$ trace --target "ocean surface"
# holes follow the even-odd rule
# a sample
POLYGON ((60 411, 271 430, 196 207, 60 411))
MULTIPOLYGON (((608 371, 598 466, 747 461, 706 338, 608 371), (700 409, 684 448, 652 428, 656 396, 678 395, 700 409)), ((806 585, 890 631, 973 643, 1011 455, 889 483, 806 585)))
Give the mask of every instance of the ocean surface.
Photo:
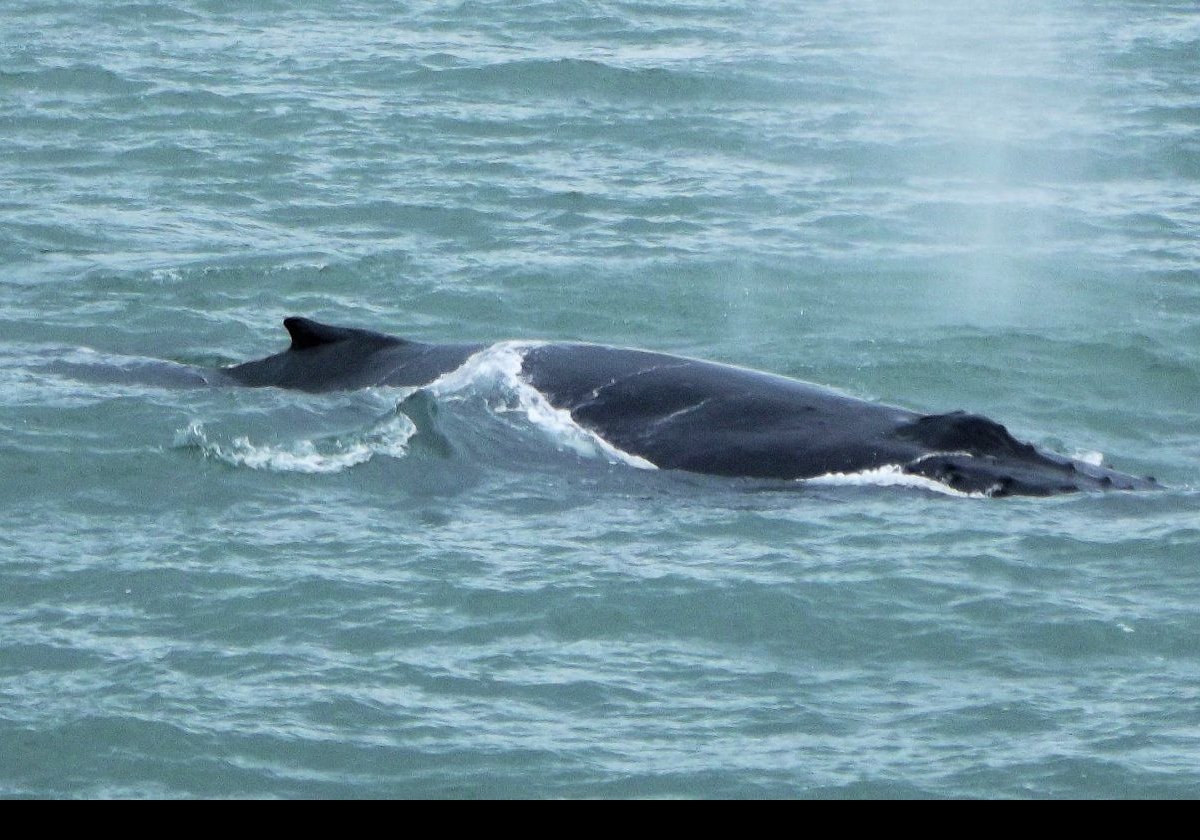
POLYGON ((0 797, 1200 797, 1200 10, 1192 0, 513 2, 4 0, 0 39, 0 797), (152 359, 218 367, 283 350, 282 317, 295 314, 432 341, 567 339, 641 347, 769 370, 925 412, 982 412, 1039 445, 1161 480, 1168 490, 1026 499, 971 499, 865 476, 811 483, 736 481, 641 468, 526 409, 501 371, 479 364, 432 392, 377 389, 317 396, 273 389, 163 388, 123 375, 152 359))

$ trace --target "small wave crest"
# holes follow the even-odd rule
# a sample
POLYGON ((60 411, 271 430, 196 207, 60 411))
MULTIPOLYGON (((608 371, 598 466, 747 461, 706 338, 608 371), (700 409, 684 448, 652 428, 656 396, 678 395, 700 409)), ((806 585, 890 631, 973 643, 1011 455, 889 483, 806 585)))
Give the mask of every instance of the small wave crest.
POLYGON ((1103 453, 1095 450, 1081 450, 1073 453, 1072 457, 1077 460, 1091 466, 1098 467, 1103 467, 1105 459, 1103 453))
POLYGON ((409 441, 417 430, 413 420, 398 412, 362 434, 315 440, 300 440, 284 444, 254 443, 246 436, 238 437, 227 443, 212 440, 199 422, 193 422, 176 434, 175 447, 198 449, 207 458, 212 458, 234 466, 275 472, 320 473, 337 473, 370 460, 377 455, 400 458, 407 454, 409 441))
POLYGON ((584 457, 604 459, 642 469, 657 469, 655 465, 645 459, 617 448, 593 432, 577 424, 568 411, 553 407, 545 396, 520 376, 525 353, 541 344, 537 342, 512 341, 494 344, 474 354, 460 367, 440 377, 425 389, 438 400, 459 401, 475 396, 482 396, 489 410, 498 416, 518 414, 523 416, 561 451, 570 451, 584 457))

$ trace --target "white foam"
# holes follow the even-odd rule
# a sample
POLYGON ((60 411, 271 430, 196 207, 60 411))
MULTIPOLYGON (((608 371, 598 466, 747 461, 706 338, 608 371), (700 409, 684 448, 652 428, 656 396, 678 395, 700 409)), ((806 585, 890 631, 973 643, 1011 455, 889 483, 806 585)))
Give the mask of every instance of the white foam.
POLYGON ((349 438, 323 441, 321 447, 311 440, 301 440, 286 444, 254 444, 245 435, 225 444, 210 440, 200 423, 194 422, 176 434, 175 446, 197 448, 207 457, 240 467, 278 472, 319 473, 337 473, 370 460, 376 455, 402 457, 407 453, 409 440, 416 432, 416 427, 406 415, 397 414, 376 425, 367 433, 349 438))
POLYGON ((897 486, 921 489, 959 498, 988 498, 990 494, 979 492, 966 493, 924 476, 906 473, 900 465, 887 465, 877 468, 851 473, 833 473, 801 480, 805 484, 820 486, 867 486, 888 487, 897 486))
POLYGON ((601 457, 614 463, 621 463, 642 469, 658 469, 650 461, 617 448, 595 433, 577 424, 568 411, 553 407, 543 394, 520 377, 525 352, 540 346, 542 342, 510 341, 492 345, 474 354, 458 368, 440 377, 428 386, 429 392, 439 399, 460 400, 475 394, 483 393, 490 409, 498 414, 520 413, 562 451, 571 451, 584 457, 601 457))
POLYGON ((1103 453, 1093 450, 1087 450, 1074 453, 1073 458, 1091 466, 1100 467, 1104 466, 1104 457, 1103 453))

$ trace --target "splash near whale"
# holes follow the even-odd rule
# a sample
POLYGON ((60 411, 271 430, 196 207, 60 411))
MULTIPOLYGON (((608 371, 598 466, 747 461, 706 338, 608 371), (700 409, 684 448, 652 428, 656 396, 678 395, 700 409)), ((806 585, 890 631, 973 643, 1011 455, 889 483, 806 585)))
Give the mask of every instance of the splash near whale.
POLYGON ((209 383, 323 392, 385 386, 446 389, 458 372, 485 358, 499 364, 527 390, 526 411, 570 423, 603 450, 633 465, 722 476, 764 479, 836 481, 838 477, 866 474, 913 477, 965 494, 993 496, 1058 494, 1082 491, 1153 489, 1156 482, 1050 452, 1014 438, 1004 426, 986 417, 959 411, 933 415, 861 400, 824 387, 770 373, 649 351, 579 343, 529 342, 432 344, 295 317, 284 320, 292 342, 284 352, 203 375, 209 383))

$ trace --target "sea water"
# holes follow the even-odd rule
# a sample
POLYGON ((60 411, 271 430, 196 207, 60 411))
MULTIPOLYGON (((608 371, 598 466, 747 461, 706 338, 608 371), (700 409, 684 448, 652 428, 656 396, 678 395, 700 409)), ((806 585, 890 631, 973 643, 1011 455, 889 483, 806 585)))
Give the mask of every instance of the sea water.
POLYGON ((765 2, 305 2, 5 0, 0 28, 0 792, 9 797, 1194 797, 1200 794, 1200 16, 1194 2, 961 0, 765 2), (639 467, 523 389, 503 351, 428 388, 331 393, 152 386, 120 374, 157 359, 214 368, 283 350, 291 313, 432 341, 586 340, 695 356, 781 373, 924 412, 964 409, 996 418, 1023 440, 1162 481, 1167 491, 1016 499, 960 498, 876 475, 801 484, 728 480, 639 467))

